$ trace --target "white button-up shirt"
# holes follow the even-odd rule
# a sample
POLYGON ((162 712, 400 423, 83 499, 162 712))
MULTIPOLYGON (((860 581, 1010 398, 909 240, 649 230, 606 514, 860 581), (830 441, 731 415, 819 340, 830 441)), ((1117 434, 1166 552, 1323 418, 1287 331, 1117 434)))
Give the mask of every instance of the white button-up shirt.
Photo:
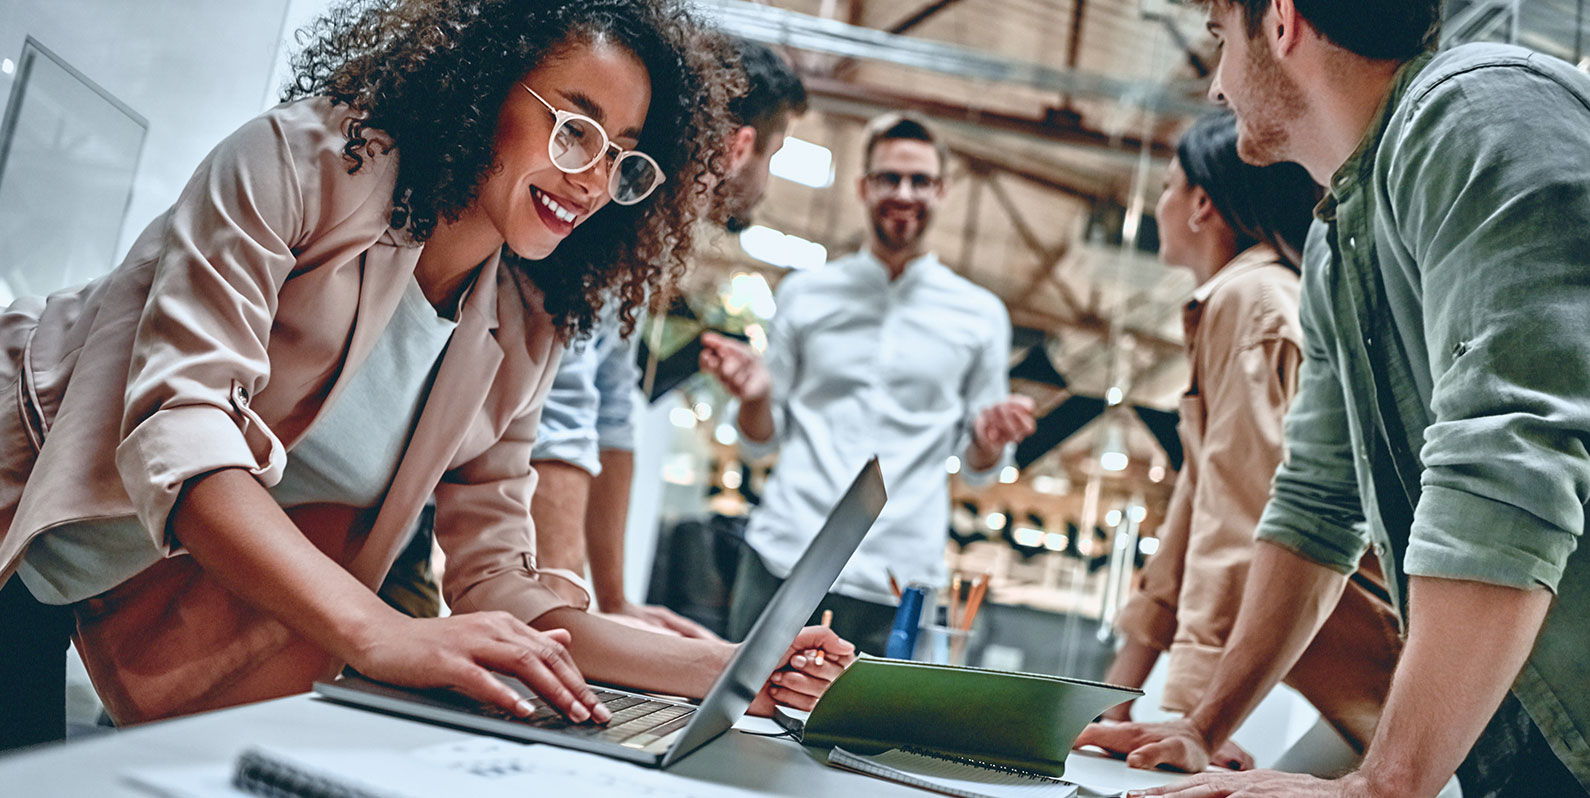
MULTIPOLYGON (((944 555, 948 524, 947 458, 967 451, 977 413, 1007 397, 1011 329, 1006 309, 998 297, 950 271, 932 253, 911 261, 898 279, 891 281, 886 266, 865 250, 815 270, 789 275, 778 288, 776 314, 770 325, 765 360, 772 382, 775 438, 760 444, 742 436, 742 449, 750 459, 781 449, 780 459, 746 531, 749 542, 773 574, 785 578, 861 466, 876 452, 889 495, 884 511, 839 578, 833 590, 853 598, 893 604, 886 568, 902 580, 940 584, 945 578, 944 555)), ((1011 456, 1009 446, 998 464, 978 474, 963 469, 963 477, 975 483, 989 481, 1011 456)))

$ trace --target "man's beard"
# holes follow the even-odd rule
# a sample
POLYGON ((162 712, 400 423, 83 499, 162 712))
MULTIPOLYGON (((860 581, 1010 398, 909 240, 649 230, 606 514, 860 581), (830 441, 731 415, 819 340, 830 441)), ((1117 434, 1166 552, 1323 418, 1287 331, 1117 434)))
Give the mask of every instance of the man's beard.
POLYGON ((726 193, 723 201, 726 213, 724 225, 728 232, 737 234, 750 227, 753 222, 755 208, 761 202, 764 188, 752 185, 742 175, 736 174, 727 178, 723 186, 726 193))
POLYGON ((1244 66, 1251 88, 1245 109, 1240 113, 1238 155, 1247 163, 1260 166, 1291 160, 1289 126, 1302 116, 1304 108, 1302 92, 1293 79, 1283 71, 1265 41, 1257 37, 1251 40, 1244 66))
POLYGON ((886 214, 880 212, 873 215, 873 227, 876 240, 888 251, 903 251, 916 248, 928 229, 929 216, 925 212, 919 214, 918 218, 906 225, 905 231, 897 236, 892 228, 896 226, 888 219, 886 214))

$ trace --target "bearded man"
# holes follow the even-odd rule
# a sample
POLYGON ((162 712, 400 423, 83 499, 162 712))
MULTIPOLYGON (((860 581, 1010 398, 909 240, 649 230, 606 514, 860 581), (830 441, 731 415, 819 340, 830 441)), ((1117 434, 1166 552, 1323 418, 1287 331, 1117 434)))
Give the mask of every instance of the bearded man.
POLYGON ((857 186, 870 220, 869 243, 862 251, 809 271, 790 274, 779 285, 764 361, 750 347, 720 336, 705 336, 701 365, 741 401, 738 417, 742 452, 753 459, 779 449, 781 458, 746 529, 747 547, 734 582, 728 621, 731 640, 743 636, 816 533, 855 472, 875 453, 880 459, 890 501, 814 616, 832 609, 833 629, 868 653, 883 654, 896 609, 888 573, 905 583, 943 584, 948 523, 947 459, 953 455, 964 461, 963 477, 974 484, 990 482, 1008 461, 1010 446, 1034 431, 1031 401, 1007 394, 1011 325, 1002 301, 942 265, 924 243, 934 212, 945 195, 946 148, 924 122, 910 115, 889 114, 869 122, 864 147, 865 173, 857 186))

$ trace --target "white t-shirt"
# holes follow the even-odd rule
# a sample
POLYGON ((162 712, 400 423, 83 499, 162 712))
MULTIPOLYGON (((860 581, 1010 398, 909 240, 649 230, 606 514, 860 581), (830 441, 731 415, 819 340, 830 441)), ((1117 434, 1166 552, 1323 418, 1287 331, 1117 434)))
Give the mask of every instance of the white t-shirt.
MULTIPOLYGON (((331 406, 324 408, 308 432, 289 453, 282 480, 269 491, 283 508, 312 503, 333 503, 362 508, 379 506, 401 459, 442 355, 457 323, 438 315, 412 277, 402 300, 369 355, 331 406)), ((81 522, 51 529, 32 541, 16 572, 37 601, 57 605, 78 602, 113 588, 162 559, 160 543, 164 531, 145 531, 135 516, 81 522)))

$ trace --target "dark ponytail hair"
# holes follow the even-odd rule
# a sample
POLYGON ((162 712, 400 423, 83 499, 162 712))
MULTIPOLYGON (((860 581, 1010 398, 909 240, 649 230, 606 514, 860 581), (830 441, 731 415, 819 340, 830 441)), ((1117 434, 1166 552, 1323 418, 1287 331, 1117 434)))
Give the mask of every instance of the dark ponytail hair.
POLYGON ((1181 138, 1177 148, 1177 156, 1190 185, 1202 188, 1209 196, 1217 211, 1236 234, 1239 252, 1260 243, 1269 244, 1294 267, 1289 252, 1301 253, 1312 218, 1312 210, 1321 197, 1321 189, 1301 166, 1293 163, 1282 163, 1259 167, 1243 162, 1238 154, 1235 117, 1229 112, 1220 112, 1200 118, 1181 138))

